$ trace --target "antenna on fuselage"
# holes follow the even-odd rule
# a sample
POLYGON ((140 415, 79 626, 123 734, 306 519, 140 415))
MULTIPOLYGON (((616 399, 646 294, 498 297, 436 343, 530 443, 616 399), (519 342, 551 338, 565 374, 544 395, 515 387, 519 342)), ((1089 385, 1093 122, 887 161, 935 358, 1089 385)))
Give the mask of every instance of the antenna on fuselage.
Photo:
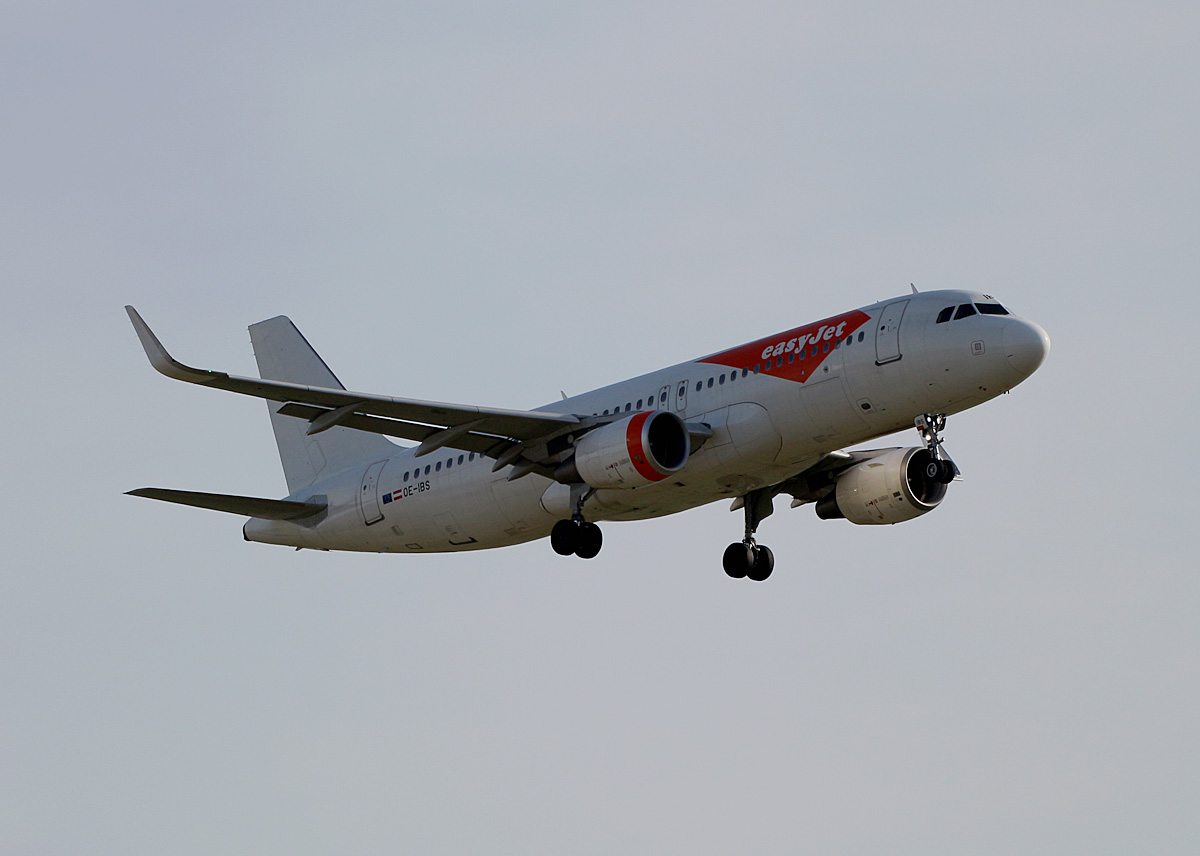
POLYGON ((915 284, 911 283, 910 282, 910 286, 913 294, 917 294, 919 293, 915 286, 915 284))

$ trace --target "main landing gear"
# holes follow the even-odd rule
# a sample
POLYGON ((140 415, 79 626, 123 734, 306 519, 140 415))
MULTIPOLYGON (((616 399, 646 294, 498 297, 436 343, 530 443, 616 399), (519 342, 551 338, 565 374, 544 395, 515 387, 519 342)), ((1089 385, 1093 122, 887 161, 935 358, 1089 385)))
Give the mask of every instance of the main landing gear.
POLYGON ((586 559, 594 558, 600 552, 602 545, 602 532, 596 524, 587 522, 584 518, 582 510, 584 502, 594 491, 584 485, 572 486, 572 504, 574 508, 571 520, 560 520, 553 526, 550 537, 552 549, 561 556, 574 555, 586 559))
POLYGON ((924 414, 915 418, 915 426, 931 458, 925 467, 925 476, 932 481, 948 485, 961 472, 945 452, 939 435, 945 428, 947 418, 945 414, 924 414))
POLYGON ((602 544, 602 532, 596 524, 584 521, 581 516, 570 520, 560 520, 553 526, 550 538, 553 550, 560 555, 575 555, 585 559, 594 558, 600 551, 602 544))
POLYGON ((772 573, 774 566, 773 552, 766 546, 756 544, 754 535, 761 520, 773 512, 773 495, 769 489, 750 492, 743 499, 743 506, 745 514, 745 535, 743 541, 730 544, 724 552, 722 562, 725 572, 732 578, 747 578, 758 582, 765 581, 772 573))

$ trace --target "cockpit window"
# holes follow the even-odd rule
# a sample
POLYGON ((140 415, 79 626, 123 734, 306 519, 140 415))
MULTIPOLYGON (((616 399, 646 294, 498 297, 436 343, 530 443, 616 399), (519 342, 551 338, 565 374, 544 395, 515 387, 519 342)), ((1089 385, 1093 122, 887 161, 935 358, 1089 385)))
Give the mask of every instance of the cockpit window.
POLYGON ((951 306, 943 309, 938 315, 936 321, 937 324, 945 323, 950 320, 954 312, 955 306, 951 306))
POLYGON ((1006 315, 1010 314, 1003 306, 997 303, 980 303, 975 305, 981 315, 1006 315))
POLYGON ((976 314, 976 308, 971 304, 964 304, 959 306, 954 318, 956 320, 971 316, 976 314))

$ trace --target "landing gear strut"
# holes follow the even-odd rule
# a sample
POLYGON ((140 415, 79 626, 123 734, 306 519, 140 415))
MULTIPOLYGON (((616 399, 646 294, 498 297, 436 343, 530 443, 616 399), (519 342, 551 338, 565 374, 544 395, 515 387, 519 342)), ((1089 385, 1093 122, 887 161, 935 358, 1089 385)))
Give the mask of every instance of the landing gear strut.
POLYGON ((915 420, 915 426, 931 458, 925 469, 925 474, 930 480, 943 484, 949 484, 961 472, 946 453, 939 435, 945 428, 947 418, 945 414, 930 414, 919 415, 915 420))
POLYGON ((585 520, 582 511, 583 503, 592 492, 590 489, 572 492, 574 511, 570 520, 559 520, 552 529, 550 538, 552 549, 561 556, 574 555, 586 559, 594 558, 600 552, 602 545, 602 532, 598 526, 585 520))
POLYGON ((768 489, 750 492, 743 499, 743 506, 745 514, 745 535, 743 541, 730 544, 724 552, 722 561, 725 572, 732 578, 746 578, 760 582, 765 580, 771 575, 774 565, 773 553, 768 547, 756 544, 754 536, 760 521, 773 512, 773 493, 768 489))

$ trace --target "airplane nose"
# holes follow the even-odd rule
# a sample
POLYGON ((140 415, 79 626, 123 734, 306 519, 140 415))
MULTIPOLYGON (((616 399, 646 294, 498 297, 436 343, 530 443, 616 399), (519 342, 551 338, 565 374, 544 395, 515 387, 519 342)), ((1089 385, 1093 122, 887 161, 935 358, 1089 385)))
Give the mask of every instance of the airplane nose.
POLYGON ((1045 330, 1036 323, 1022 319, 1011 319, 1003 330, 1002 341, 1004 352, 1010 365, 1019 373, 1022 379, 1026 378, 1039 368, 1045 360, 1050 350, 1050 339, 1045 330))

